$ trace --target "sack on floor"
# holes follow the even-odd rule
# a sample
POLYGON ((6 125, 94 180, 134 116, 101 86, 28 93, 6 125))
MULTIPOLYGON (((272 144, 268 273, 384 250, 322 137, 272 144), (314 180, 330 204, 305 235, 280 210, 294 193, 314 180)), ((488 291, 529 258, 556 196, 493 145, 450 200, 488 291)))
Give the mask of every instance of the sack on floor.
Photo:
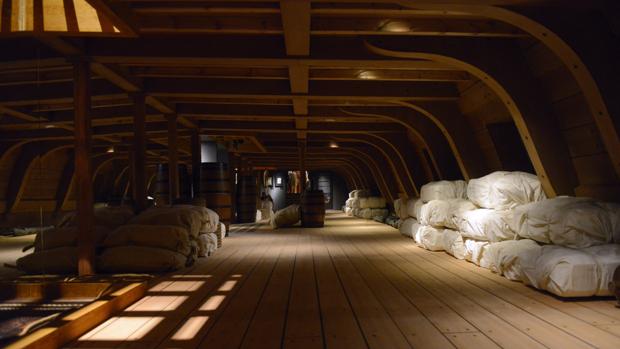
MULTIPOLYGON (((128 222, 135 215, 132 209, 124 206, 120 207, 100 207, 94 208, 94 226, 102 226, 112 230, 128 222)), ((59 227, 77 227, 77 213, 74 211, 64 215, 57 225, 59 227)))
POLYGON ((122 246, 105 249, 98 259, 98 270, 109 273, 157 273, 174 271, 185 267, 187 261, 187 257, 179 253, 165 249, 139 246, 122 246))
POLYGON ((130 220, 128 224, 139 225, 167 225, 178 226, 186 229, 191 236, 197 237, 202 229, 205 222, 204 215, 192 208, 192 209, 180 207, 166 207, 164 208, 153 208, 146 210, 130 220))
POLYGON ((520 206, 515 208, 512 227, 520 236, 542 242, 573 248, 581 248, 610 243, 620 235, 620 210, 617 205, 600 202, 590 198, 558 197, 520 206))
POLYGON ((484 258, 487 262, 486 264, 490 270, 501 275, 502 275, 511 280, 521 280, 522 276, 521 267, 519 259, 519 255, 524 252, 530 250, 539 250, 541 247, 535 241, 527 239, 521 240, 511 240, 493 243, 489 244, 486 248, 484 254, 484 258))
POLYGON ((271 227, 275 229, 285 227, 292 226, 300 221, 300 208, 298 204, 293 204, 281 210, 278 210, 272 217, 270 221, 271 227))
MULTIPOLYGON (((78 227, 64 227, 62 228, 58 228, 37 233, 34 243, 34 248, 35 252, 54 249, 61 247, 68 247, 77 246, 78 242, 78 227)), ((110 232, 110 231, 107 227, 99 226, 94 226, 94 241, 95 246, 99 246, 110 232)))
POLYGON ((353 211, 355 209, 347 207, 346 207, 344 211, 346 215, 351 217, 354 216, 353 211))
POLYGON ((77 247, 60 247, 36 252, 29 254, 17 259, 16 266, 19 270, 29 274, 59 274, 64 275, 77 273, 78 255, 77 247))
POLYGON ((399 231, 401 234, 410 238, 414 238, 415 237, 418 230, 421 226, 416 219, 412 218, 407 218, 401 222, 399 229, 399 231))
POLYGON ((377 221, 383 222, 388 215, 389 214, 389 210, 384 208, 378 208, 374 209, 371 209, 371 218, 377 221))
POLYGON ((406 207, 407 199, 400 198, 395 200, 394 200, 393 204, 394 208, 394 212, 397 217, 401 219, 405 219, 408 218, 406 207))
POLYGON ((531 249, 523 251, 518 255, 522 276, 522 281, 527 284, 539 289, 545 290, 561 297, 589 297, 594 295, 598 292, 600 282, 597 263, 592 255, 583 251, 552 245, 547 245, 537 249, 531 249))
POLYGON ((488 264, 483 263, 484 255, 486 248, 489 244, 489 242, 466 238, 464 238, 464 242, 466 251, 465 259, 470 262, 478 266, 488 268, 488 264))
POLYGON ((539 201, 544 200, 546 197, 539 179, 536 175, 523 172, 518 172, 498 171, 480 178, 470 180, 467 187, 467 195, 470 200, 480 207, 501 210, 505 210, 515 208, 516 206, 539 201))
POLYGON ((355 209, 354 213, 356 217, 369 220, 370 219, 372 219, 372 209, 368 208, 363 208, 361 209, 355 209))
POLYGON ((444 227, 454 229, 458 229, 454 217, 459 213, 476 209, 475 205, 467 200, 461 199, 450 199, 448 200, 432 200, 422 206, 418 219, 421 224, 425 225, 429 225, 437 227, 444 227))
POLYGON ((467 250, 463 238, 459 232, 448 229, 443 230, 443 246, 445 251, 456 258, 461 260, 465 259, 467 255, 467 250))
POLYGON ((380 197, 366 197, 368 198, 363 198, 359 199, 359 207, 363 209, 367 208, 374 209, 385 208, 386 206, 386 202, 384 198, 380 197))
POLYGON ((186 256, 190 254, 190 238, 186 229, 178 226, 154 225, 126 225, 118 228, 109 234, 103 242, 103 246, 107 248, 122 246, 134 246, 155 247, 177 252, 186 256))
POLYGON ((466 199, 467 183, 461 180, 457 180, 455 181, 437 181, 428 183, 422 186, 420 192, 420 197, 424 202, 428 202, 432 200, 464 199, 466 199))
POLYGON ((349 198, 351 199, 347 199, 345 203, 346 207, 351 208, 360 208, 360 199, 358 198, 349 198))
POLYGON ((488 209, 477 209, 475 210, 457 212, 454 217, 457 229, 466 237, 474 239, 495 242, 506 240, 511 240, 515 238, 516 234, 509 226, 513 219, 513 210, 501 210, 503 211, 488 209))
POLYGON ((421 210, 424 203, 421 199, 417 198, 413 198, 415 199, 409 199, 406 203, 406 215, 409 217, 415 218, 419 220, 421 214, 421 210))
POLYGON ((371 194, 369 190, 363 189, 359 189, 357 190, 353 190, 353 191, 349 193, 349 198, 360 198, 369 197, 371 194))
POLYGON ((184 205, 175 205, 171 208, 188 209, 193 210, 200 214, 201 220, 201 227, 199 231, 201 233, 211 233, 216 231, 219 227, 219 215, 214 211, 204 206, 184 205))
POLYGON ((422 225, 417 231, 415 238, 416 243, 421 247, 428 250, 433 251, 440 251, 444 250, 443 236, 444 232, 443 229, 438 229, 430 226, 422 225))
POLYGON ((598 290, 596 293, 597 296, 609 296, 614 295, 613 289, 610 284, 613 280, 614 271, 620 266, 620 244, 606 244, 604 245, 595 246, 584 249, 583 251, 592 255, 597 264, 599 281, 598 290))

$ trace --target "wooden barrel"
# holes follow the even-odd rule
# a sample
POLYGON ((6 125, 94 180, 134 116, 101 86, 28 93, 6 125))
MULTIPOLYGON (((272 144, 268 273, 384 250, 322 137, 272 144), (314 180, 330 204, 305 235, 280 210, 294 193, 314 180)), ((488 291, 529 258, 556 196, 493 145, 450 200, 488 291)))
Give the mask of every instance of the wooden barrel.
MULTIPOLYGON (((154 186, 155 187, 153 195, 157 204, 160 205, 166 205, 170 204, 169 169, 168 164, 158 164, 154 186)), ((191 179, 189 174, 187 165, 181 164, 178 167, 179 189, 179 197, 174 203, 180 203, 185 202, 191 198, 191 179)))
POLYGON ((237 221, 240 223, 251 223, 256 221, 257 199, 257 176, 246 175, 238 177, 237 206, 237 221))
POLYGON ((228 230, 230 224, 232 215, 231 198, 231 192, 228 167, 226 163, 217 162, 215 163, 202 163, 200 171, 199 196, 205 200, 206 207, 216 212, 219 216, 221 222, 225 224, 228 230))
POLYGON ((323 227, 325 218, 325 197, 322 190, 315 191, 305 191, 301 197, 301 210, 302 226, 307 227, 323 227))

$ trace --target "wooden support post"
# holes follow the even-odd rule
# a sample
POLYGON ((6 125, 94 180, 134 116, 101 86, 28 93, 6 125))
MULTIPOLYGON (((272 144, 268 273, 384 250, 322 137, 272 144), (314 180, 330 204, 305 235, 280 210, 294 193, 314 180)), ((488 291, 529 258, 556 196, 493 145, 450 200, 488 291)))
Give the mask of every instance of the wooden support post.
POLYGON ((300 180, 301 186, 301 190, 303 193, 306 189, 306 178, 305 174, 306 168, 306 158, 305 160, 306 152, 306 139, 300 139, 302 138, 298 139, 299 162, 300 180))
POLYGON ((201 149, 200 134, 198 129, 192 130, 191 139, 191 149, 192 171, 193 195, 194 199, 199 196, 200 178, 201 154, 201 149))
POLYGON ((91 138, 90 101, 90 62, 80 59, 74 63, 74 124, 75 146, 75 172, 77 196, 76 201, 78 228, 78 272, 80 276, 95 274, 94 218, 94 207, 93 188, 91 168, 91 138))
POLYGON ((179 186, 178 163, 178 153, 177 130, 177 114, 168 114, 166 116, 168 124, 168 147, 169 167, 168 165, 169 173, 169 192, 170 196, 169 201, 172 205, 179 197, 179 186))
POLYGON ((146 144, 145 119, 146 107, 144 94, 138 93, 132 95, 134 116, 134 134, 133 145, 134 147, 132 174, 133 183, 132 183, 134 203, 136 212, 141 212, 147 207, 146 170, 146 144))

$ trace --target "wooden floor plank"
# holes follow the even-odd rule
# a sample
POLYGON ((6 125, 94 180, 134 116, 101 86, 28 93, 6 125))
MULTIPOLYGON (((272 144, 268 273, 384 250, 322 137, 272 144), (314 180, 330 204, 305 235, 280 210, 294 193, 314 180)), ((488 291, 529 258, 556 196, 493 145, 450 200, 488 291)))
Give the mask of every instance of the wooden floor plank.
POLYGON ((300 244, 297 249, 297 252, 286 320, 283 348, 323 348, 323 338, 321 318, 319 302, 317 295, 313 258, 308 235, 302 234, 300 244))
POLYGON ((296 254, 299 243, 299 235, 294 235, 293 241, 290 245, 285 247, 262 297, 241 344, 241 348, 250 349, 258 349, 279 348, 282 342, 285 324, 285 320, 289 301, 289 297, 296 254))
POLYGON ((242 341, 248 325, 251 320, 275 267, 278 262, 283 248, 288 247, 287 243, 291 238, 287 236, 282 236, 279 241, 274 242, 274 246, 271 246, 259 264, 252 272, 234 295, 230 295, 231 298, 227 305, 215 322, 199 346, 205 348, 216 348, 227 349, 238 348, 242 341))
POLYGON ((273 231, 257 224, 233 227, 224 247, 211 257, 199 260, 195 267, 157 279, 144 297, 117 316, 108 320, 67 347, 114 348, 279 348, 455 348, 464 349, 497 348, 620 348, 620 310, 609 300, 565 301, 501 277, 467 262, 457 260, 442 252, 435 253, 420 249, 390 226, 340 215, 329 214, 324 228, 311 229, 295 227, 273 231))
POLYGON ((332 242, 328 239, 328 250, 341 281, 346 291, 354 312, 361 327, 370 348, 410 348, 408 341, 398 327, 393 321, 386 310, 365 283, 363 279, 356 270, 338 244, 332 242))
POLYGON ((324 334, 327 348, 367 348, 368 346, 353 312, 351 306, 326 249, 325 242, 321 236, 313 235, 311 239, 312 252, 314 260, 318 291, 320 302, 324 334))
MULTIPOLYGON (((382 304, 393 320, 398 326, 412 347, 417 348, 449 348, 453 347, 446 337, 412 304, 394 288, 384 275, 380 274, 375 265, 371 264, 366 258, 372 254, 367 245, 360 245, 350 239, 342 239, 341 247, 373 293, 382 304)), ((383 261, 376 261, 378 265, 383 261)))

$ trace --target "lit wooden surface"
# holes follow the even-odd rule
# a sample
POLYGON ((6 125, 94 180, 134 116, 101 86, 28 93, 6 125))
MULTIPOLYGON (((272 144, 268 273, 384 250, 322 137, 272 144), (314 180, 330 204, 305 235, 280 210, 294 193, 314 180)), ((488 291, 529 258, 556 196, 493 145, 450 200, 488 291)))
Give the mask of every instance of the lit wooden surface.
POLYGON ((107 321, 74 343, 69 347, 110 348, 114 347, 133 348, 324 348, 499 348, 620 348, 620 309, 614 308, 612 300, 563 301, 506 279, 441 252, 434 253, 423 250, 389 226, 330 212, 324 228, 311 229, 293 228, 273 231, 267 226, 250 225, 234 226, 231 235, 213 257, 201 260, 193 269, 165 277, 152 288, 147 295, 118 316, 107 321))

